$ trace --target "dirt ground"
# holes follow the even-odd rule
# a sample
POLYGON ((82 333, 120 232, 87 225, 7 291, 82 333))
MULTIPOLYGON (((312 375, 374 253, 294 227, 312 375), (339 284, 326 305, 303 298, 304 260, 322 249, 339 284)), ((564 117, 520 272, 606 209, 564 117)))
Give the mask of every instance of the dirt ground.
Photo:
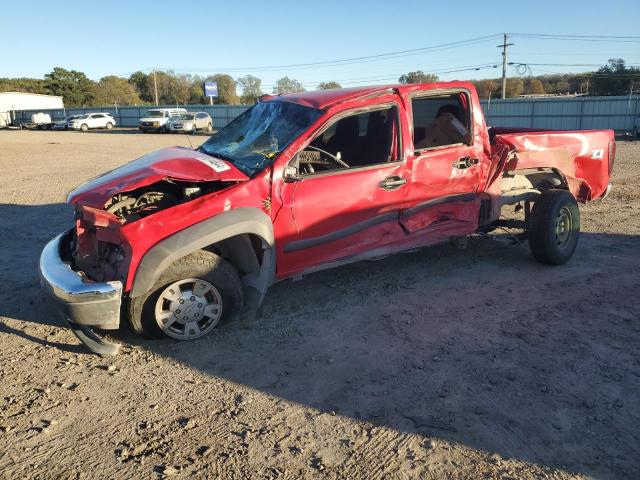
MULTIPOLYGON (((88 178, 158 147, 189 143, 186 136, 97 133, 0 131, 0 431, 0 478, 346 478, 633 479, 640 475, 640 143, 619 142, 612 195, 604 202, 582 207, 583 234, 574 258, 564 267, 544 267, 533 260, 526 245, 510 245, 485 238, 472 238, 466 250, 444 245, 341 268, 274 285, 257 316, 225 325, 209 337, 188 343, 144 340, 124 330, 109 337, 125 344, 119 357, 103 358, 87 353, 68 329, 62 327, 40 291, 37 275, 38 256, 47 240, 70 225, 71 209, 63 204, 65 193, 88 178)), ((191 137, 195 145, 206 137, 191 137)))

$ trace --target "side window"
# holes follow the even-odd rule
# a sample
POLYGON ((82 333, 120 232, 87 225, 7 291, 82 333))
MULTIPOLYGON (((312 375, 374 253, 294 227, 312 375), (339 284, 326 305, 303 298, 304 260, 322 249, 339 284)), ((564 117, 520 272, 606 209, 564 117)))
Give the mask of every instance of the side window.
POLYGON ((413 135, 414 149, 419 150, 450 145, 470 143, 470 127, 468 103, 468 98, 464 93, 439 96, 420 97, 412 99, 413 135))
POLYGON ((400 150, 398 138, 398 115, 396 106, 370 111, 351 115, 341 118, 322 131, 305 149, 297 154, 297 167, 300 175, 307 175, 329 171, 361 167, 398 161, 400 157, 400 150))
POLYGON ((103 118, 105 117, 101 114, 95 114, 90 118, 94 119, 98 119, 103 118))

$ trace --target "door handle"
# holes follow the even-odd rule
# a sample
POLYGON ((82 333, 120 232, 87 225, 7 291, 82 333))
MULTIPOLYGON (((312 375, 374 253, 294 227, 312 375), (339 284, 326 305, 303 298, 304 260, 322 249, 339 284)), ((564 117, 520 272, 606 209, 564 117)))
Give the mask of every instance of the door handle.
POLYGON ((399 188, 407 183, 406 179, 396 175, 392 175, 394 176, 389 176, 379 183, 379 187, 388 191, 393 190, 399 188))
POLYGON ((463 157, 454 162, 452 165, 455 168, 461 169, 465 169, 470 167, 479 163, 479 160, 475 158, 469 157, 463 157))

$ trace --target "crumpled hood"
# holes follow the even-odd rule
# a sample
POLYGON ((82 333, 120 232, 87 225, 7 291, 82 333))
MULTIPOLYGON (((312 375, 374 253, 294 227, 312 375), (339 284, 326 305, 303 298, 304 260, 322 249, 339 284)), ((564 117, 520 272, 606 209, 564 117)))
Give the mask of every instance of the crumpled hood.
POLYGON ((230 163, 223 160, 192 149, 181 147, 170 147, 147 154, 140 158, 97 177, 81 185, 68 194, 67 203, 80 204, 96 208, 103 208, 114 194, 129 191, 167 179, 171 179, 179 181, 196 182, 223 181, 236 182, 246 181, 250 179, 230 163))

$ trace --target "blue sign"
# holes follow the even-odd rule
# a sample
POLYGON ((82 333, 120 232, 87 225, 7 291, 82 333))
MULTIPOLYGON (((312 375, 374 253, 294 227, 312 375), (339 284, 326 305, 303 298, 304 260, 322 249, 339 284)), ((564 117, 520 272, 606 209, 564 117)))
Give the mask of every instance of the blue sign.
POLYGON ((205 96, 210 97, 218 97, 218 89, 217 82, 213 81, 215 82, 204 82, 204 92, 205 96))

